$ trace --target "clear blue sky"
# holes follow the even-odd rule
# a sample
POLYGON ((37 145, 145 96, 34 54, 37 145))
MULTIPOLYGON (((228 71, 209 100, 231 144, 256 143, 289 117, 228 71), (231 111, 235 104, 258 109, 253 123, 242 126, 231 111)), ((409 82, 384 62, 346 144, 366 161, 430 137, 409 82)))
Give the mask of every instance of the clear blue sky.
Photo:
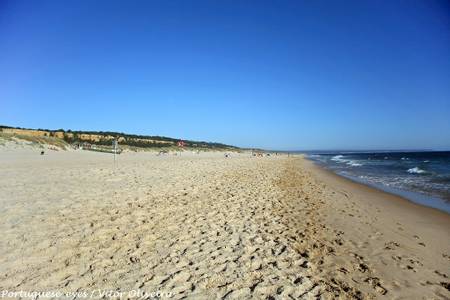
POLYGON ((0 125, 56 129, 103 130, 222 142, 236 145, 280 149, 406 149, 419 148, 450 149, 450 7, 447 1, 165 1, 2 1, 0 5, 0 125))

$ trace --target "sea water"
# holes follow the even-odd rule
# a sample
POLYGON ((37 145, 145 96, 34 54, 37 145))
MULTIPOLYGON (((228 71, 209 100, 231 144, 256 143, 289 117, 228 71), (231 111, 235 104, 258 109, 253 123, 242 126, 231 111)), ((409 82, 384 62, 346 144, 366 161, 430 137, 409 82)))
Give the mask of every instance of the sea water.
POLYGON ((392 193, 400 195, 414 202, 439 209, 450 213, 450 151, 431 152, 323 152, 309 153, 307 157, 319 164, 333 171, 338 174, 359 182, 379 188, 392 193))

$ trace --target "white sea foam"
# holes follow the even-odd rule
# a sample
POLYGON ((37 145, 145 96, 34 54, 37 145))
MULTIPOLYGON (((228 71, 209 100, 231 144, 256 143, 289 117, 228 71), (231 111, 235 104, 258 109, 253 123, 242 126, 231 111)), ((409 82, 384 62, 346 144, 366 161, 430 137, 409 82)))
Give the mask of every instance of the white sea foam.
POLYGON ((345 156, 341 155, 337 155, 333 157, 332 156, 331 160, 340 163, 344 163, 350 166, 356 167, 357 166, 362 166, 362 164, 351 160, 345 159, 342 158, 345 156))
POLYGON ((342 158, 345 156, 341 155, 335 155, 337 156, 332 156, 334 157, 330 160, 340 163, 348 163, 350 160, 342 158))
POLYGON ((421 174, 426 173, 426 171, 421 169, 417 167, 413 167, 415 168, 411 168, 407 170, 408 173, 413 174, 421 174))
POLYGON ((348 161, 342 158, 345 156, 341 155, 337 155, 331 158, 332 161, 340 162, 341 163, 346 162, 348 161))

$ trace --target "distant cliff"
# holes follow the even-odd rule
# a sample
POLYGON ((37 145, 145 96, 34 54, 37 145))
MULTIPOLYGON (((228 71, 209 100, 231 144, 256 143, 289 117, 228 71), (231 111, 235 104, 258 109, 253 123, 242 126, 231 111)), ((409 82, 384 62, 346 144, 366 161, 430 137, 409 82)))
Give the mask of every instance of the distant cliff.
MULTIPOLYGON (((0 125, 0 132, 7 134, 40 138, 46 138, 59 139, 69 144, 89 143, 89 144, 110 146, 114 140, 117 140, 120 146, 125 146, 141 148, 151 148, 176 147, 181 140, 173 138, 158 136, 150 136, 127 134, 126 133, 94 131, 77 131, 58 129, 59 130, 37 129, 29 129, 5 126, 0 125)), ((208 142, 200 141, 182 140, 184 147, 201 149, 224 150, 237 150, 240 148, 220 143, 208 142)))

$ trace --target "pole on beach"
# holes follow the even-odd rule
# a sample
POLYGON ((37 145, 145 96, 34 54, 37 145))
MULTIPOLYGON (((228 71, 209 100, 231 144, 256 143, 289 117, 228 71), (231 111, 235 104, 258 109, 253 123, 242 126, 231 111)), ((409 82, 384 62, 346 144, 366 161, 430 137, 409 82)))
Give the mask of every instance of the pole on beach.
POLYGON ((114 162, 114 170, 116 167, 116 157, 118 142, 115 138, 113 141, 113 146, 114 162))

